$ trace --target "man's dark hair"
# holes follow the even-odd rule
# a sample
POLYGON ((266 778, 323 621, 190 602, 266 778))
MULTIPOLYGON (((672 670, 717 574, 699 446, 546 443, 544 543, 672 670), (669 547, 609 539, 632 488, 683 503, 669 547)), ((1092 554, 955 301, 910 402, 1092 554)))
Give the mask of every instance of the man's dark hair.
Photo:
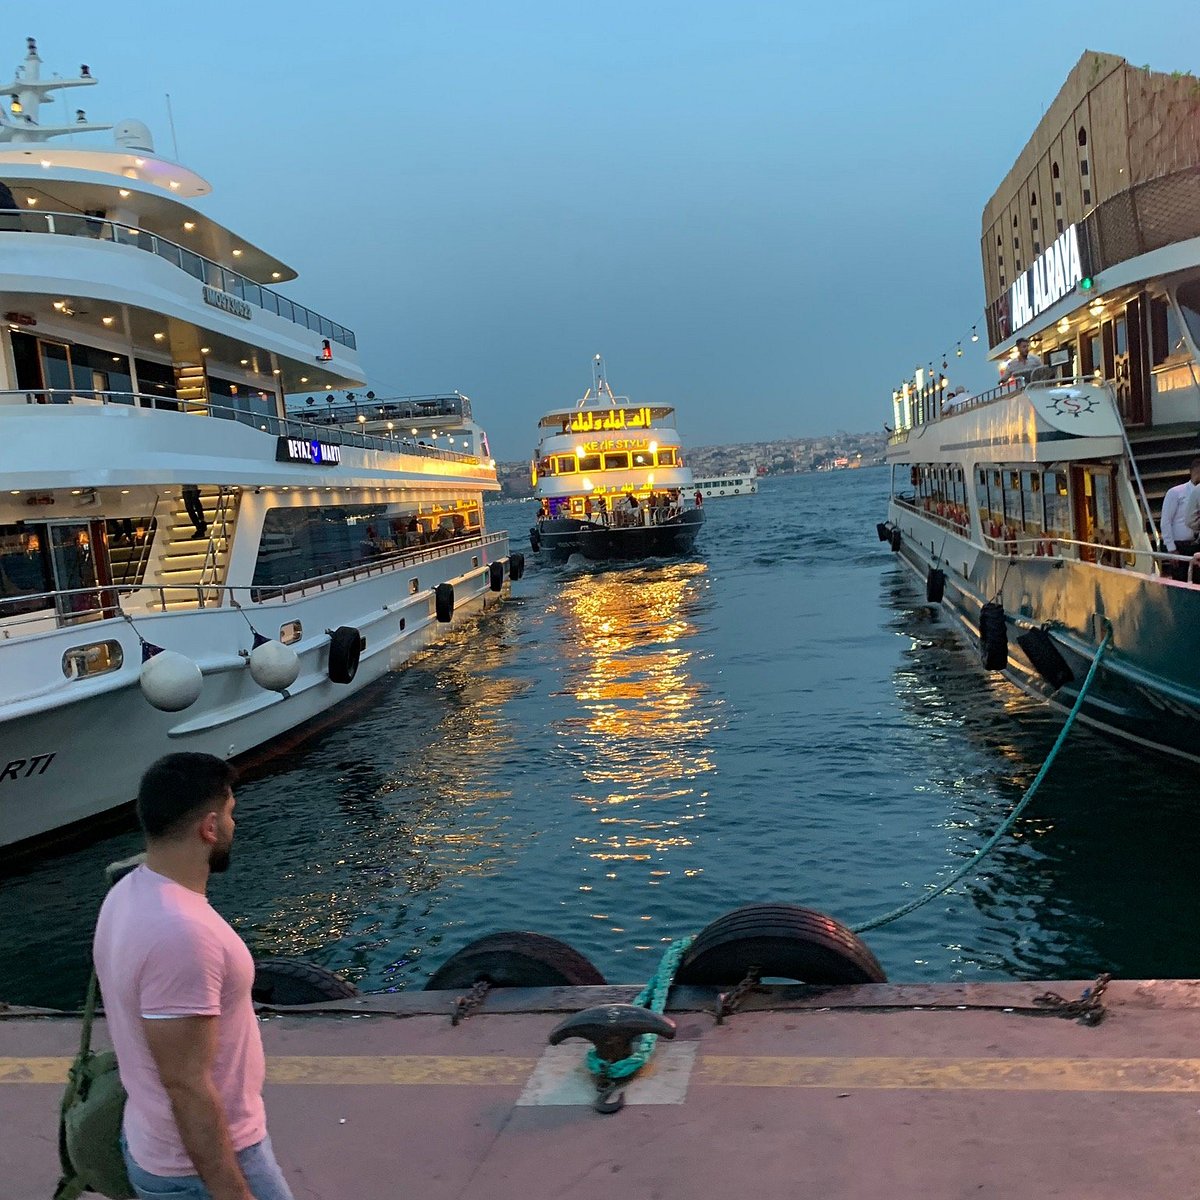
POLYGON ((1191 461, 1190 466, 1190 470, 1195 470, 1200 467, 1200 457, 1196 457, 1191 461))
POLYGON ((208 753, 177 752, 158 759, 145 773, 140 783, 136 806, 138 818, 148 840, 168 839, 180 833, 190 818, 222 801, 227 790, 233 787, 238 774, 230 764, 208 753))

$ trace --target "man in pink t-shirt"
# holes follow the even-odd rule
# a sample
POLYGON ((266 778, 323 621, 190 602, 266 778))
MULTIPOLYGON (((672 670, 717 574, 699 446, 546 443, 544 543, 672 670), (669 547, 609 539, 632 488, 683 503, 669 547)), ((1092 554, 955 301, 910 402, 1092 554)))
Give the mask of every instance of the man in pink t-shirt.
POLYGON ((177 1196, 182 1200, 293 1200, 273 1153, 267 1133, 262 1091, 265 1071, 263 1047, 251 996, 255 967, 248 948, 205 898, 209 875, 228 868, 234 832, 234 768, 208 754, 176 753, 157 761, 142 778, 136 807, 147 841, 146 862, 121 879, 108 893, 100 913, 92 947, 108 1026, 128 1098, 123 1121, 123 1144, 131 1181, 141 1197, 177 1196))

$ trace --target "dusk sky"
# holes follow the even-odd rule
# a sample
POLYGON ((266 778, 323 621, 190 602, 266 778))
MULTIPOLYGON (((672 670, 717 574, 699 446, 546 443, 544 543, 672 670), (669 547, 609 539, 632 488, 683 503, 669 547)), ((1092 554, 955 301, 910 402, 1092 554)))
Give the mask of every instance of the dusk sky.
POLYGON ((300 271, 287 294, 357 331, 362 360, 380 396, 457 389, 471 396, 499 459, 527 458, 541 412, 576 400, 590 380, 590 357, 603 351, 612 387, 640 402, 676 403, 684 441, 694 445, 879 428, 890 417, 892 388, 917 365, 949 351, 951 385, 984 386, 996 378, 979 345, 954 358, 955 343, 981 321, 980 212, 1084 49, 1111 52, 1167 72, 1200 67, 1195 0, 1037 4, 671 2, 323 3, 212 0, 204 5, 68 2, 6 14, 0 53, 5 72, 23 58, 25 35, 37 36, 45 71, 72 74, 86 61, 101 86, 67 97, 97 121, 136 116, 150 124, 159 153, 173 154, 163 93, 171 92, 180 160, 209 179, 215 191, 197 206, 300 271))

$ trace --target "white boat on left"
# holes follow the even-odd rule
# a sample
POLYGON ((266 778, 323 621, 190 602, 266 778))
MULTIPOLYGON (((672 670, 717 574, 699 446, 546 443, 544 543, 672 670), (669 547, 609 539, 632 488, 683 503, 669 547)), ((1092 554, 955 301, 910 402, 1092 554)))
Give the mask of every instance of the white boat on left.
POLYGON ((485 532, 482 495, 498 489, 493 461, 464 396, 353 401, 289 414, 284 398, 363 386, 354 333, 275 290, 296 272, 188 203, 211 189, 199 175, 157 153, 143 123, 93 124, 80 109, 71 125, 43 124, 40 112, 57 91, 96 83, 85 65, 74 79, 44 75, 33 39, 13 80, 0 86, 0 568, 0 848, 34 844, 129 804, 145 766, 166 751, 187 749, 238 759, 305 725, 398 665, 451 624, 499 599, 524 566, 503 535, 485 532), (59 145, 58 135, 112 129, 115 146, 59 145))

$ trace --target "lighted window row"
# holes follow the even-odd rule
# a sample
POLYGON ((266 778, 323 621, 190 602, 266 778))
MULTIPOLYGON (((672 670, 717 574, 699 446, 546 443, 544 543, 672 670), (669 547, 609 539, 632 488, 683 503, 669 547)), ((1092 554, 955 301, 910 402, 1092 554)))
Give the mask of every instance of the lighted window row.
POLYGON ((607 452, 602 454, 562 455, 544 458, 538 467, 543 474, 570 474, 635 469, 649 469, 655 466, 677 466, 677 450, 672 448, 655 451, 607 452))

